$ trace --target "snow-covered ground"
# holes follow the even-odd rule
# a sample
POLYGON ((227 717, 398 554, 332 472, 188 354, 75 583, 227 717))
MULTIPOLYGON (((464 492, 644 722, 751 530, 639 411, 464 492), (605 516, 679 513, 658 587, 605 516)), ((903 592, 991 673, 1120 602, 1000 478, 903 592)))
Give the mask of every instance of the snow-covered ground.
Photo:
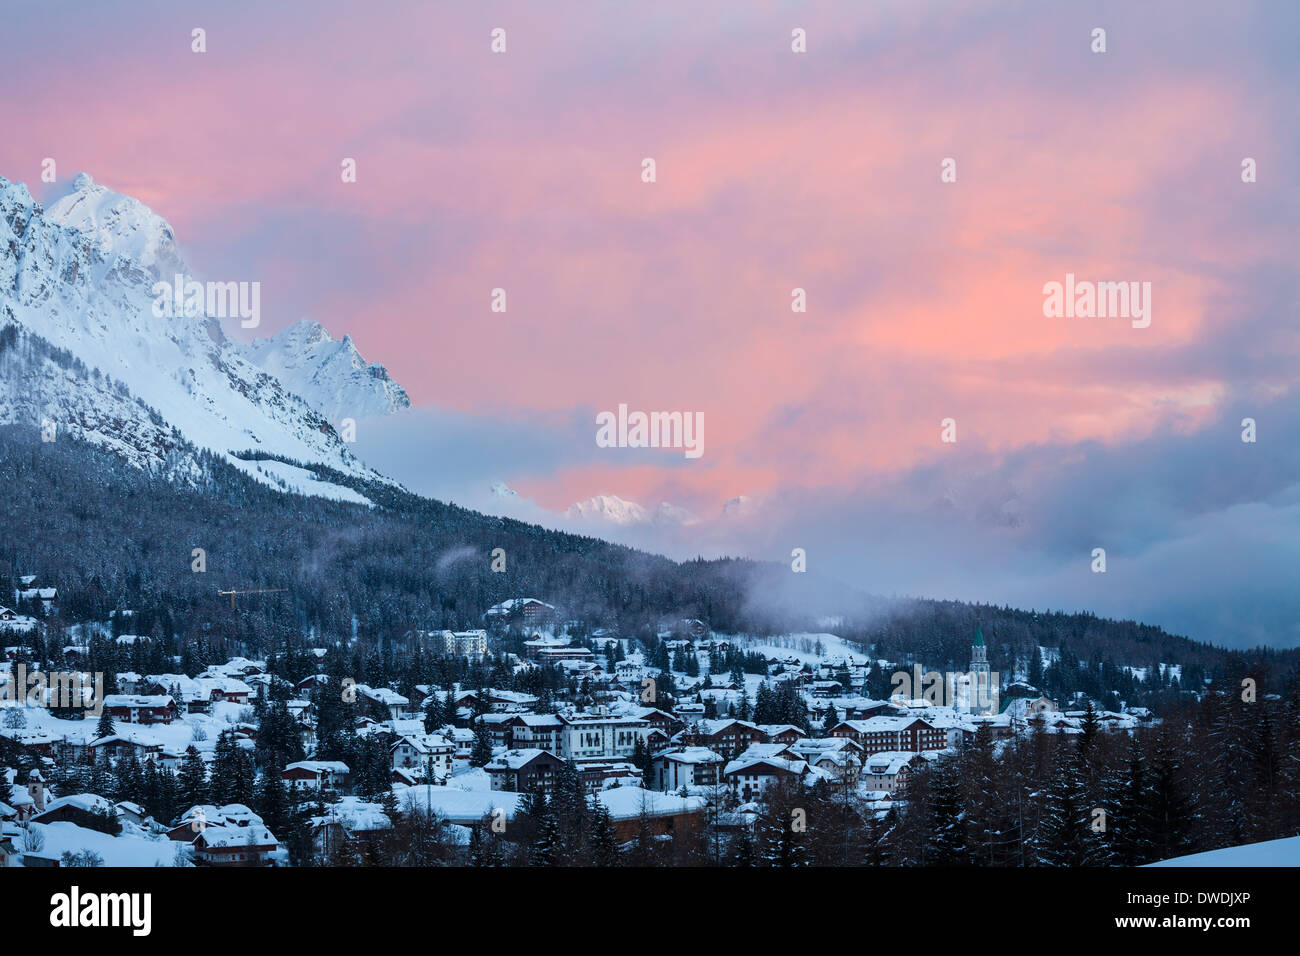
POLYGON ((1153 867, 1293 867, 1300 866, 1300 836, 1239 846, 1198 853, 1149 864, 1153 867))
POLYGON ((741 635, 732 636, 715 635, 714 639, 726 640, 745 651, 761 653, 769 657, 786 658, 792 657, 803 663, 815 665, 828 659, 842 658, 865 664, 868 659, 861 650, 850 645, 837 635, 830 633, 818 633, 806 632, 756 639, 741 635), (822 652, 817 654, 819 644, 822 652))
POLYGON ((373 506, 373 502, 353 489, 321 480, 308 470, 271 459, 249 461, 228 456, 228 462, 263 483, 279 489, 297 492, 306 495, 373 506))
POLYGON ((59 859, 64 852, 79 853, 90 851, 102 858, 104 866, 117 867, 144 867, 189 865, 188 861, 178 864, 177 851, 183 844, 160 835, 149 835, 133 825, 124 824, 123 832, 116 837, 67 822, 58 822, 50 824, 30 823, 31 829, 37 833, 42 845, 34 855, 59 859))
MULTIPOLYGON (((214 704, 211 715, 187 714, 170 724, 142 725, 114 722, 118 735, 128 739, 160 744, 167 750, 181 754, 192 743, 200 753, 213 752, 219 734, 234 727, 250 708, 243 705, 222 702, 214 704)), ((26 730, 44 730, 67 737, 72 740, 88 742, 96 738, 98 722, 95 718, 73 720, 60 718, 41 708, 22 707, 26 730)), ((18 708, 4 708, 3 712, 9 720, 9 712, 18 708)))

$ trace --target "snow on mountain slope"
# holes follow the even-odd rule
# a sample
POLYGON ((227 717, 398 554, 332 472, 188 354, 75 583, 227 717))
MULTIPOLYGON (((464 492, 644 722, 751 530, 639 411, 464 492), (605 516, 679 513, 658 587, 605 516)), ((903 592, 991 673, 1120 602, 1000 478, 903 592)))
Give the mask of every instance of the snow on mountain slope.
POLYGON ((105 258, 111 261, 120 257, 131 260, 169 281, 175 273, 189 274, 189 270, 180 255, 171 226, 135 198, 114 192, 94 182, 88 174, 82 172, 73 181, 74 192, 50 205, 46 217, 85 234, 105 258))
POLYGON ((310 495, 338 501, 374 505, 369 499, 352 489, 321 480, 307 470, 275 460, 265 459, 248 461, 236 460, 232 463, 246 474, 264 484, 284 490, 291 490, 310 495))
POLYGON ((0 307, 0 424, 21 424, 38 427, 51 422, 55 442, 66 434, 112 451, 138 467, 183 480, 197 476, 196 464, 180 450, 184 445, 183 437, 121 386, 100 377, 16 323, 4 309, 0 307))
POLYGON ((696 518, 689 511, 662 501, 653 511, 634 502, 611 495, 597 495, 585 501, 573 504, 564 512, 568 519, 608 523, 621 526, 640 525, 687 525, 695 522, 696 518))
MULTIPOLYGON (((177 432, 195 445, 224 453, 255 449, 310 463, 323 463, 349 474, 377 477, 351 454, 329 420, 274 376, 248 359, 245 347, 226 338, 217 318, 202 315, 155 316, 153 286, 160 281, 171 283, 175 274, 193 278, 176 249, 172 227, 141 203, 96 185, 85 174, 76 178, 74 192, 43 211, 23 185, 0 178, 0 315, 81 361, 92 373, 59 400, 50 368, 27 370, 46 381, 60 425, 82 419, 86 436, 120 453, 129 446, 128 459, 143 466, 156 465, 165 455, 162 433, 177 432), (121 382, 136 401, 113 402, 104 375, 121 382), (149 408, 157 412, 158 424, 150 421, 149 408), (98 414, 112 406, 113 418, 98 414)), ((9 376, 0 385, 0 408, 30 416, 31 402, 16 394, 9 376)))
POLYGON ((520 497, 518 493, 503 482, 498 481, 492 484, 490 489, 490 493, 493 497, 510 501, 516 500, 520 497))
POLYGON ((365 362, 348 335, 339 343, 317 322, 303 320, 271 337, 255 341, 245 352, 252 362, 276 377, 337 427, 345 417, 357 420, 367 417, 390 414, 411 406, 405 389, 390 378, 384 365, 365 362))

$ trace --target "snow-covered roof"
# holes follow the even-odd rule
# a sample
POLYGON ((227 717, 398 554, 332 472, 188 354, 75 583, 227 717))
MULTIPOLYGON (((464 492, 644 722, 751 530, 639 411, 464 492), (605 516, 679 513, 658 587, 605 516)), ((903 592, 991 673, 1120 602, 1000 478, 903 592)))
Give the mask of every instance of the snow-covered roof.
POLYGON ((700 810, 707 804, 703 797, 684 797, 653 791, 648 791, 638 787, 616 787, 611 789, 599 791, 595 796, 609 811, 611 817, 616 820, 634 819, 640 816, 643 811, 652 816, 664 816, 700 810))
POLYGON ((544 754, 556 756, 549 751, 536 748, 523 748, 504 751, 487 764, 485 769, 492 770, 519 770, 538 757, 544 754))
POLYGON ((94 793, 81 793, 57 798, 46 805, 45 809, 37 818, 66 807, 70 807, 89 812, 96 812, 105 813, 116 816, 118 811, 114 804, 105 798, 94 793))
POLYGON ((350 774, 350 769, 347 764, 341 761, 329 761, 305 760, 291 763, 285 767, 285 772, 296 770, 302 770, 319 775, 324 773, 335 774, 350 774))
POLYGON ((707 748, 701 747, 687 747, 658 754, 658 758, 676 763, 690 764, 719 763, 723 758, 715 752, 707 748))
POLYGON ((238 826, 208 825, 200 831, 195 841, 196 846, 201 845, 208 848, 226 848, 279 846, 279 842, 265 826, 259 823, 246 826, 238 826))

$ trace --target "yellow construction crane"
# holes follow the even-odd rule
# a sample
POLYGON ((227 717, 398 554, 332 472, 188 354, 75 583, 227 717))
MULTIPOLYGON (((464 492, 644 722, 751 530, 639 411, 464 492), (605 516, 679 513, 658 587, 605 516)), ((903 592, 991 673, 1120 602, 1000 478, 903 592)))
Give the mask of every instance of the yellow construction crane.
POLYGON ((253 589, 239 590, 233 589, 226 591, 219 590, 218 594, 222 596, 229 595, 230 597, 232 611, 235 607, 235 596, 238 594, 253 594, 280 593, 285 592, 289 589, 283 588, 276 589, 253 589))

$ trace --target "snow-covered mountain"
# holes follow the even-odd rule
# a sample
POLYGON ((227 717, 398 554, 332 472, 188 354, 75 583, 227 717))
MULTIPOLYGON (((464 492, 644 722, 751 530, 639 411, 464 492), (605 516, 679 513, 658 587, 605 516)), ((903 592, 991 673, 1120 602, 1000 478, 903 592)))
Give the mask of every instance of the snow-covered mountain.
POLYGON ((504 482, 499 481, 492 484, 490 489, 490 493, 494 498, 501 499, 508 501, 514 501, 520 498, 518 492, 511 488, 504 482))
POLYGON ((383 364, 365 362, 349 335, 336 342, 318 322, 303 320, 272 337, 256 340, 246 353, 253 362, 276 377, 292 391, 303 398, 336 426, 346 417, 354 420, 397 412, 411 406, 406 390, 390 378, 383 364))
POLYGON ((722 517, 727 518, 741 518, 750 517, 758 511, 759 505, 757 501, 749 496, 740 495, 727 500, 722 507, 722 517))
POLYGON ((568 519, 605 523, 622 526, 643 525, 686 525, 694 523, 697 519, 690 512, 664 501, 654 508, 649 509, 637 503, 611 495, 597 495, 585 501, 573 504, 564 512, 568 519))
POLYGON ((70 432, 120 454, 141 467, 157 469, 182 441, 227 455, 250 449, 332 467, 351 474, 377 477, 350 453, 329 416, 339 409, 327 401, 332 387, 343 404, 373 413, 405 401, 405 394, 379 366, 365 365, 347 340, 334 344, 327 334, 296 326, 258 351, 227 338, 216 316, 155 315, 155 284, 194 277, 177 249, 173 228, 138 200, 112 192, 83 174, 75 178, 73 191, 43 211, 24 185, 0 178, 0 337, 9 344, 0 391, 0 423, 37 424, 49 417, 62 433, 70 432))

